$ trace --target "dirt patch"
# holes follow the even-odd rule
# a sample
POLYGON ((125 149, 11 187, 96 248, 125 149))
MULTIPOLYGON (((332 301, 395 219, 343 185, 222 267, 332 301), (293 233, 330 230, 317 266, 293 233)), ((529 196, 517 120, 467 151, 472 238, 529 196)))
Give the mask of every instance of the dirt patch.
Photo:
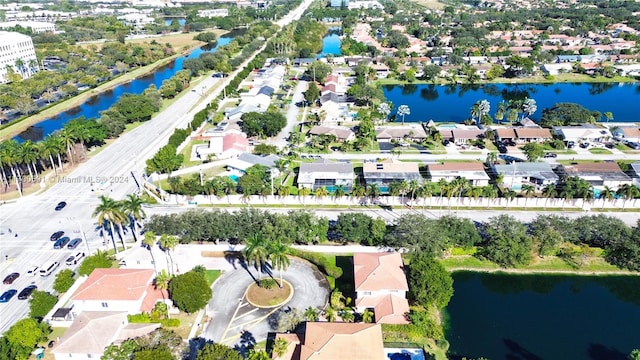
POLYGON ((260 307, 274 307, 282 304, 290 299, 293 292, 291 284, 283 280, 283 284, 282 288, 276 286, 270 289, 259 287, 256 283, 252 283, 247 290, 246 296, 248 301, 255 306, 260 307))

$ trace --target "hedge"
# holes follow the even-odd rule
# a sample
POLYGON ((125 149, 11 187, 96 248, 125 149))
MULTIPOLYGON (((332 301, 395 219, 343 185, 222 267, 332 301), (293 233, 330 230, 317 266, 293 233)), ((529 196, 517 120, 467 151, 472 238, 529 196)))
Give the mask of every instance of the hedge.
POLYGON ((322 271, 327 275, 334 278, 338 278, 342 276, 343 270, 335 264, 335 258, 328 258, 322 254, 310 252, 305 251, 296 249, 290 249, 290 254, 301 258, 306 260, 312 263, 318 267, 322 271))
POLYGON ((138 313, 140 314, 127 315, 128 321, 131 323, 160 323, 164 327, 176 327, 180 326, 180 319, 173 318, 165 319, 159 319, 155 320, 151 319, 149 313, 138 313))

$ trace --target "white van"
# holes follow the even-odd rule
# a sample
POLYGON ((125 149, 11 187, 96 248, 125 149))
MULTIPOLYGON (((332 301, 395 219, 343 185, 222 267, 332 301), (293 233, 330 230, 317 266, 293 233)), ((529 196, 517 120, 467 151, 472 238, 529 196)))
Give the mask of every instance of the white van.
POLYGON ((51 262, 47 262, 41 266, 39 271, 40 275, 40 276, 45 277, 50 275, 59 265, 60 264, 56 261, 49 261, 51 262))

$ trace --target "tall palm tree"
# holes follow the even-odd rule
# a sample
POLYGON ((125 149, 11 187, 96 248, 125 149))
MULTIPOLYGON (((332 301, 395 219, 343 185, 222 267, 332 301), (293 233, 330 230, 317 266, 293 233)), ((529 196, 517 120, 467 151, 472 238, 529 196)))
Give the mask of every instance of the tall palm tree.
MULTIPOLYGON (((100 203, 94 210, 92 216, 97 217, 98 225, 102 227, 108 224, 110 227, 113 246, 116 254, 118 253, 117 247, 115 241, 116 233, 113 225, 121 222, 125 216, 122 212, 118 202, 111 198, 103 195, 99 196, 100 203)), ((124 247, 124 242, 121 238, 123 249, 124 247)))
POLYGON ((395 205, 394 200, 400 193, 400 183, 401 182, 393 180, 388 186, 388 193, 391 197, 392 201, 392 205, 395 205))
POLYGON ((334 197, 336 201, 337 201, 342 198, 345 194, 346 193, 345 189, 343 185, 338 185, 334 193, 334 197))
POLYGON ((170 281, 171 281, 171 275, 170 275, 163 269, 160 274, 157 274, 155 279, 154 280, 154 285, 155 289, 160 290, 164 300, 164 295, 166 290, 168 290, 170 281))
POLYGON ((406 180, 403 179, 399 184, 399 193, 401 197, 401 206, 404 206, 404 197, 407 193, 409 186, 409 185, 406 180))
POLYGON ((495 186, 491 185, 487 185, 482 188, 483 190, 483 197, 487 197, 487 210, 490 206, 490 202, 498 196, 498 190, 495 186))
POLYGON ((506 203, 505 208, 507 208, 510 202, 516 197, 516 193, 514 190, 510 189, 506 189, 503 193, 503 197, 506 199, 506 203))
POLYGON ((66 149, 69 160, 73 166, 74 162, 72 154, 72 148, 75 143, 75 138, 71 131, 63 130, 58 133, 61 135, 59 135, 66 149))
POLYGON ((640 191, 635 185, 627 184, 622 184, 616 192, 617 196, 621 197, 623 199, 623 203, 622 210, 624 211, 626 204, 627 201, 633 199, 639 195, 640 191))
POLYGON ((427 198, 431 198, 433 194, 433 187, 432 187, 430 182, 426 182, 422 184, 418 190, 418 192, 417 196, 422 198, 423 200, 423 208, 426 208, 426 200, 427 198))
POLYGON ((144 235, 144 237, 142 241, 143 243, 149 251, 150 255, 151 255, 152 261, 154 268, 154 273, 157 273, 156 262, 153 253, 153 248, 157 242, 156 236, 154 232, 150 231, 147 231, 144 235))
MULTIPOLYGON (((482 187, 474 186, 475 187, 471 187, 468 192, 468 196, 474 199, 474 203, 477 203, 478 198, 483 194, 483 189, 482 187)), ((471 202, 469 202, 469 209, 471 206, 471 202)))
POLYGON ((271 262, 273 268, 279 270, 280 274, 280 281, 279 286, 281 289, 283 285, 282 278, 282 271, 287 268, 290 264, 290 259, 286 256, 289 250, 289 246, 281 241, 279 238, 267 245, 267 255, 271 262))
POLYGON ((374 184, 369 184, 366 189, 367 195, 371 200, 372 204, 380 195, 380 190, 376 183, 372 183, 374 184))
POLYGON ((55 162, 53 156, 58 154, 58 149, 55 136, 49 135, 40 142, 39 143, 40 148, 40 152, 42 156, 48 158, 55 175, 57 176, 57 171, 55 162))
POLYGON ((530 198, 532 194, 533 195, 535 191, 535 187, 532 185, 528 184, 524 184, 521 189, 521 193, 525 198, 525 210, 527 207, 528 198, 530 198))
POLYGON ((402 117, 402 123, 404 126, 405 115, 410 115, 411 113, 410 109, 408 105, 401 105, 398 107, 397 114, 397 115, 402 117))
POLYGON ((558 193, 554 184, 548 184, 543 188, 542 193, 545 198, 545 202, 544 209, 546 210, 549 199, 554 198, 556 197, 558 193))
POLYGON ((337 311, 333 308, 329 306, 325 310, 325 318, 326 318, 328 322, 334 322, 336 319, 337 315, 337 311))
POLYGON ((569 187, 565 185, 559 195, 563 200, 562 210, 564 210, 566 203, 567 200, 569 200, 573 199, 574 195, 574 194, 573 190, 569 187))
POLYGON ((363 199, 366 194, 366 188, 363 186, 359 184, 356 184, 353 188, 351 194, 352 198, 358 198, 363 199))
POLYGON ((38 146, 30 140, 28 140, 21 144, 20 149, 20 156, 24 165, 26 166, 28 171, 30 175, 31 182, 33 182, 38 175, 37 169, 35 163, 40 157, 39 150, 38 146))
POLYGON ((306 196, 310 195, 311 191, 311 189, 306 187, 303 187, 299 189, 298 193, 301 197, 302 195, 303 203, 303 207, 306 203, 305 200, 306 196))
POLYGON ((143 209, 143 205, 148 203, 147 201, 136 194, 128 194, 126 198, 121 202, 123 211, 127 215, 130 220, 130 225, 134 238, 136 242, 138 241, 136 233, 137 227, 136 225, 143 226, 143 221, 146 216, 146 214, 143 209))
POLYGON ((18 166, 21 162, 20 155, 20 145, 15 139, 11 139, 4 142, 1 149, 0 158, 2 159, 2 163, 6 164, 10 169, 12 177, 16 183, 16 187, 21 197, 23 195, 22 188, 22 183, 20 173, 18 166))
POLYGON ((248 265, 254 264, 259 273, 260 281, 262 278, 262 271, 264 264, 268 257, 267 253, 265 240, 263 238, 261 233, 257 233, 245 240, 245 247, 242 252, 245 259, 248 265))
POLYGON ((174 236, 170 236, 166 234, 162 234, 160 237, 159 242, 162 249, 168 256, 167 261, 167 266, 170 270, 169 272, 173 277, 174 271, 174 262, 172 256, 172 252, 179 243, 178 239, 174 236), (170 259, 170 264, 169 262, 170 259))
POLYGON ((322 203, 322 199, 328 195, 329 194, 327 189, 325 189, 327 188, 323 186, 317 189, 316 188, 315 194, 316 198, 318 198, 322 203))
POLYGON ((420 186, 419 182, 415 179, 414 179, 410 181, 409 180, 407 187, 408 193, 411 199, 416 199, 417 197, 417 193, 420 186))
POLYGON ((522 104, 523 117, 528 117, 530 116, 537 111, 537 105, 535 100, 530 98, 525 98, 522 104))
POLYGON ((606 201, 611 201, 614 199, 615 195, 615 191, 610 188, 609 186, 605 186, 603 190, 600 193, 600 197, 603 201, 601 210, 602 209, 604 209, 604 204, 605 206, 606 201))
POLYGON ((279 338, 274 342, 273 349, 273 353, 276 357, 280 357, 284 355, 287 351, 289 344, 287 340, 283 338, 279 338))

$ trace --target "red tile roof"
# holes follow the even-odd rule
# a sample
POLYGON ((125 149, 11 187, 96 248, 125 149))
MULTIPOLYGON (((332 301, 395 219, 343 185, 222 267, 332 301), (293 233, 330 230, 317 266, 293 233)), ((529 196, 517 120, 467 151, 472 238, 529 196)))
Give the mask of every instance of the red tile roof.
POLYGON ((236 149, 245 153, 248 149, 249 144, 246 137, 240 134, 231 133, 223 136, 223 151, 227 151, 231 149, 236 149))
POLYGON ((154 276, 154 270, 150 269, 128 269, 100 268, 94 270, 83 284, 76 291, 72 298, 75 300, 137 300, 142 299, 153 280, 154 276))
POLYGON ((403 269, 403 262, 400 253, 355 253, 353 257, 354 263, 354 269, 355 291, 375 291, 389 289, 408 291, 408 284, 403 269))

